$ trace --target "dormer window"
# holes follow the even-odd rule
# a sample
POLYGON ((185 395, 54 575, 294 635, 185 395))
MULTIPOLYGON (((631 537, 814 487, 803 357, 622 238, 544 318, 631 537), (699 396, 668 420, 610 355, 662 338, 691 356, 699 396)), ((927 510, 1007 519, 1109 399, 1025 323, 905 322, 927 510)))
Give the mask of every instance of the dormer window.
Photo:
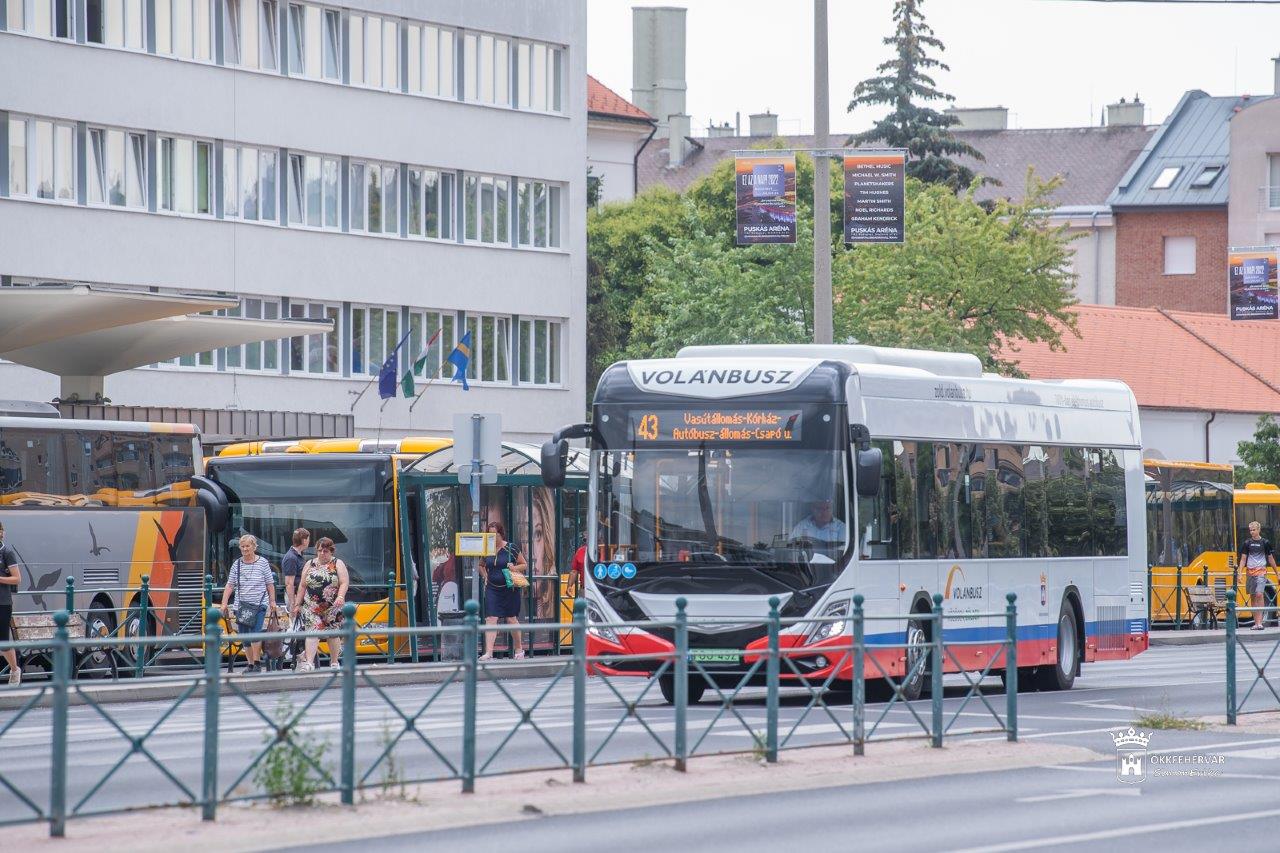
POLYGON ((1154 189, 1167 189, 1173 184, 1182 170, 1182 166, 1171 166, 1163 168, 1151 186, 1154 189))
POLYGON ((1193 180, 1190 185, 1191 188, 1207 188, 1212 186, 1223 170, 1223 166, 1219 165, 1211 165, 1205 167, 1193 180))

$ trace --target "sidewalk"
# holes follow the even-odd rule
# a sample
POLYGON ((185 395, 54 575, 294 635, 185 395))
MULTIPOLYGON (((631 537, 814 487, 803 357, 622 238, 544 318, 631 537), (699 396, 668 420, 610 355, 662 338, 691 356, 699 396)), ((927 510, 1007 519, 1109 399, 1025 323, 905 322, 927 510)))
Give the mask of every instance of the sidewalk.
POLYGON ((220 807, 216 823, 203 823, 195 809, 172 808, 68 821, 66 839, 50 839, 45 823, 6 828, 5 841, 15 849, 94 853, 126 843, 131 851, 167 853, 177 847, 240 851, 264 850, 442 829, 535 819, 539 817, 800 790, 1096 760, 1109 757, 1085 748, 1041 742, 957 741, 943 749, 931 749, 923 739, 869 742, 866 756, 854 757, 850 746, 819 747, 782 752, 778 763, 770 766, 747 754, 691 758, 687 773, 678 773, 667 761, 639 762, 589 768, 586 784, 573 785, 569 771, 533 772, 478 779, 476 794, 462 795, 456 781, 409 786, 402 796, 398 788, 381 797, 377 791, 366 791, 367 799, 353 807, 342 807, 329 795, 317 807, 277 810, 265 805, 220 807))
MULTIPOLYGON (((1225 626, 1216 630, 1206 629, 1176 630, 1154 630, 1149 633, 1150 646, 1178 646, 1189 645, 1224 644, 1226 636, 1225 626)), ((1250 628, 1243 627, 1236 632, 1240 642, 1250 643, 1280 640, 1280 628, 1270 627, 1260 631, 1255 631, 1250 628)))
MULTIPOLYGON (((98 704, 153 701, 178 698, 191 684, 193 679, 204 675, 202 670, 192 669, 190 673, 98 683, 87 681, 79 682, 79 688, 68 691, 68 704, 86 704, 84 693, 98 704)), ((228 692, 227 684, 233 683, 244 692, 253 694, 308 690, 318 688, 334 671, 325 669, 299 674, 293 672, 226 675, 225 668, 222 672, 222 691, 228 692)), ((379 686, 440 683, 458 668, 456 664, 416 663, 389 663, 361 664, 356 672, 366 674, 379 686)), ((480 680, 541 678, 553 676, 571 663, 571 658, 563 656, 519 663, 502 661, 491 664, 477 675, 480 680)), ((14 690, 0 685, 0 710, 12 710, 22 707, 36 697, 50 682, 42 680, 26 683, 14 690)), ((53 693, 48 689, 35 703, 35 707, 50 707, 53 693)), ((363 678, 357 678, 357 687, 367 687, 363 678)), ((198 688, 193 695, 203 695, 203 688, 198 688)))

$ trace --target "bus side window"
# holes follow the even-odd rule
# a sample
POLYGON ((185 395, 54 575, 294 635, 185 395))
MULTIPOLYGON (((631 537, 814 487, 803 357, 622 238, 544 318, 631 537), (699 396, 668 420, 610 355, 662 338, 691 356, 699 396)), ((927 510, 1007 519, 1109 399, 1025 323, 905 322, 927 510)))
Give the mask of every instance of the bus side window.
POLYGON ((895 448, 901 446, 899 442, 875 441, 874 445, 881 450, 884 461, 882 468, 880 493, 874 498, 858 497, 859 556, 864 559, 898 559, 897 539, 898 511, 896 503, 897 491, 895 483, 897 478, 895 448))

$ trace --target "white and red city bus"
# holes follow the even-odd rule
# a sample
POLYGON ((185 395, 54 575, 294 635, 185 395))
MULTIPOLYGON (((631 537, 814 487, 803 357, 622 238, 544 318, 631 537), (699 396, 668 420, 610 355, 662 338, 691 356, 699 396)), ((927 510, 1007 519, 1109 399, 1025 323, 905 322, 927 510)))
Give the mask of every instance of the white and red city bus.
MULTIPOLYGON (((993 642, 955 648, 965 669, 982 669, 1007 633, 1004 618, 975 615, 1003 611, 1007 592, 1017 593, 1019 683, 1031 689, 1070 689, 1082 662, 1131 657, 1147 648, 1144 489, 1137 405, 1127 386, 1113 381, 1028 381, 987 374, 972 355, 860 346, 755 345, 684 348, 675 359, 617 362, 601 375, 589 423, 565 427, 543 447, 543 474, 553 486, 570 438, 588 438, 590 473, 589 563, 585 587, 591 655, 658 654, 672 649, 670 631, 602 627, 609 622, 670 619, 681 596, 691 619, 716 617, 716 625, 690 626, 690 655, 719 682, 735 683, 764 646, 769 598, 779 597, 783 617, 847 616, 854 593, 864 595, 866 615, 901 618, 867 623, 867 643, 910 645, 876 655, 893 676, 909 672, 930 638, 931 622, 910 617, 930 611, 934 593, 943 595, 944 640, 993 642)), ((850 679, 849 620, 785 628, 781 641, 806 677, 850 679)), ((632 659, 594 665, 606 674, 650 674, 659 662, 632 659)), ((928 682, 927 665, 905 685, 907 696, 919 696, 928 682)), ((707 684, 693 679, 689 698, 699 697, 707 684)))

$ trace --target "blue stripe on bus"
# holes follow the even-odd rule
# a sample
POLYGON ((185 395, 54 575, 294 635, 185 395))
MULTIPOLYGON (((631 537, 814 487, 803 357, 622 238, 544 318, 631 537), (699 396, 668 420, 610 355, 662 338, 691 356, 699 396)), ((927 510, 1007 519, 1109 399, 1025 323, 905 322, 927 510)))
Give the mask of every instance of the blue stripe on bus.
MULTIPOLYGON (((944 628, 944 640, 954 642, 1003 642, 1007 637, 1005 625, 998 626, 962 628, 944 628)), ((1019 625, 1017 631, 1018 642, 1056 639, 1056 624, 1038 624, 1036 625, 1019 625)), ((867 633, 866 638, 868 643, 890 644, 902 642, 902 634, 898 632, 867 633)), ((1127 620, 1128 633, 1133 634, 1142 634, 1147 632, 1147 621, 1143 620, 1127 620)), ((1086 623, 1086 636, 1091 637, 1098 636, 1100 622, 1086 623)))

